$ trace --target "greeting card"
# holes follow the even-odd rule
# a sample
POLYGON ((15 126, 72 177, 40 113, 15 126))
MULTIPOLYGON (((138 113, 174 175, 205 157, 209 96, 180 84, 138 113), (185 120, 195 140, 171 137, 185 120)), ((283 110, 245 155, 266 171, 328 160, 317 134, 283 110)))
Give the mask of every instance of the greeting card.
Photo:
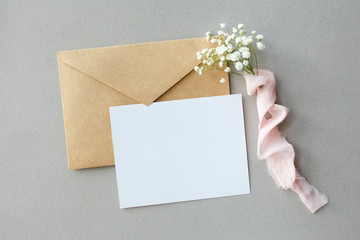
POLYGON ((178 100, 154 103, 149 106, 139 104, 114 107, 110 108, 111 129, 113 141, 119 199, 121 208, 135 207, 149 205, 228 196, 250 193, 247 161, 244 125, 241 95, 234 95, 178 100))

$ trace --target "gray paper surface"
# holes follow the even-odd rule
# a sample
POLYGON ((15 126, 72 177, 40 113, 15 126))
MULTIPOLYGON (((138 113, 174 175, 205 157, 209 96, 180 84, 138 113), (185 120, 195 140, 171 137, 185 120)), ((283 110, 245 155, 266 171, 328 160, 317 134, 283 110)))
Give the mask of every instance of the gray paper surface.
POLYGON ((358 239, 360 219, 359 160, 359 132, 358 128, 360 103, 359 62, 359 1, 186 1, 69 1, 14 1, 2 0, 0 6, 0 239, 154 239, 158 240, 252 239, 358 239), (251 190, 249 195, 119 210, 114 167, 68 171, 67 166, 65 138, 56 55, 57 51, 204 36, 205 31, 217 32, 219 22, 226 22, 230 28, 242 22, 249 31, 254 29, 263 34, 266 48, 259 58, 260 66, 273 71, 277 80, 278 102, 290 108, 290 114, 280 127, 284 135, 295 146, 297 168, 308 181, 329 197, 329 204, 315 214, 311 214, 293 192, 278 189, 266 170, 265 162, 256 160, 257 121, 255 98, 246 95, 244 78, 231 76, 232 93, 243 93, 251 190))

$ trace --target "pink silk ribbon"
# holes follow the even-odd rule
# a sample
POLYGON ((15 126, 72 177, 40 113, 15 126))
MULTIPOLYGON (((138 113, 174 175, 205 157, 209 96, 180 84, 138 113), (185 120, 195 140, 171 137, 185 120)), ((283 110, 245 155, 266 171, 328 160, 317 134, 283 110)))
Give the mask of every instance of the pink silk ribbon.
POLYGON ((329 201, 326 196, 318 192, 318 190, 306 181, 295 168, 294 163, 295 154, 293 146, 283 137, 277 127, 286 117, 289 110, 284 106, 275 104, 276 98, 276 81, 274 75, 271 71, 259 69, 259 75, 245 75, 248 96, 257 93, 257 106, 259 118, 259 124, 258 128, 259 132, 257 154, 259 159, 266 159, 269 172, 275 181, 278 187, 285 189, 290 189, 298 194, 303 203, 307 206, 310 211, 314 213, 329 201))

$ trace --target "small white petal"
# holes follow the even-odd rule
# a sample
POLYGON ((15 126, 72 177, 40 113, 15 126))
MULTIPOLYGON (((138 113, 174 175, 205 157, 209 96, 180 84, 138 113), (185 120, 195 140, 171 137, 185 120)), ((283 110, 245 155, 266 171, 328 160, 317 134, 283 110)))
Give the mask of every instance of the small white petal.
POLYGON ((221 28, 225 28, 226 27, 226 23, 221 23, 220 26, 221 28))
POLYGON ((248 38, 244 39, 242 43, 244 43, 242 44, 246 46, 252 43, 253 42, 252 38, 248 38))
POLYGON ((207 65, 210 66, 214 63, 214 62, 213 58, 210 57, 207 61, 207 65))
POLYGON ((226 72, 230 72, 230 68, 228 67, 227 67, 223 70, 226 72))
POLYGON ((251 32, 253 36, 254 35, 256 34, 256 31, 253 31, 251 32))
POLYGON ((256 38, 259 42, 260 41, 263 39, 263 35, 260 34, 256 36, 256 38))
POLYGON ((231 61, 235 61, 233 62, 240 60, 241 54, 239 51, 235 51, 235 52, 231 54, 231 61))
POLYGON ((233 45, 232 44, 228 44, 227 46, 227 50, 228 52, 232 52, 234 49, 233 45))
POLYGON ((258 49, 261 51, 261 50, 265 49, 265 45, 261 42, 257 42, 256 44, 258 49))
POLYGON ((245 58, 250 58, 250 56, 251 56, 249 51, 243 51, 242 53, 242 57, 245 58))
POLYGON ((242 24, 238 24, 238 28, 241 29, 242 29, 244 25, 242 24))
POLYGON ((202 69, 199 69, 198 72, 200 76, 203 74, 202 69))
POLYGON ((198 55, 197 58, 200 62, 201 61, 203 57, 202 55, 198 55))
POLYGON ((243 63, 244 66, 248 66, 249 62, 248 60, 244 60, 243 63))
POLYGON ((198 66, 195 66, 194 69, 197 73, 200 69, 198 66))
POLYGON ((216 38, 215 40, 214 38, 209 41, 213 44, 216 42, 216 38))
POLYGON ((220 81, 220 83, 225 83, 226 81, 226 79, 225 78, 221 78, 220 81))
POLYGON ((249 48, 247 47, 242 47, 238 50, 240 51, 238 52, 249 51, 249 48))
POLYGON ((225 61, 225 56, 223 56, 219 59, 222 61, 225 61))
POLYGON ((207 37, 208 36, 212 35, 211 34, 210 31, 206 32, 207 37))
POLYGON ((223 54, 227 51, 227 47, 224 45, 220 45, 222 46, 217 47, 215 51, 218 55, 222 55, 223 54))
POLYGON ((208 50, 206 47, 205 49, 201 50, 202 55, 203 54, 207 52, 208 50))
POLYGON ((243 68, 243 64, 241 62, 237 62, 235 65, 235 68, 239 71, 241 71, 243 68))
POLYGON ((240 43, 242 41, 241 37, 239 37, 235 38, 235 40, 236 44, 240 43))

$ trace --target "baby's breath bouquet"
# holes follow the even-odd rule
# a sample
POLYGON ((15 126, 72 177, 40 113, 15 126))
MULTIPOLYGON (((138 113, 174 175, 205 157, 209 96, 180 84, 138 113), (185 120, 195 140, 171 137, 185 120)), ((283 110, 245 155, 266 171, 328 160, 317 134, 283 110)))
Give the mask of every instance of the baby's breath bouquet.
MULTIPOLYGON (((218 35, 214 36, 209 32, 206 33, 206 40, 219 46, 208 49, 207 48, 197 52, 197 59, 201 61, 205 66, 203 67, 195 66, 194 70, 201 75, 206 71, 211 70, 218 70, 241 75, 245 74, 252 75, 258 75, 258 65, 256 51, 264 50, 265 46, 262 42, 264 36, 260 34, 256 35, 256 31, 252 31, 248 36, 243 24, 238 24, 238 26, 232 29, 233 34, 229 34, 221 30, 218 31, 218 35), (234 67, 230 68, 231 64, 234 67), (236 71, 231 70, 235 68, 236 71), (255 40, 256 42, 256 48, 255 45, 255 40)), ((221 23, 220 25, 221 29, 225 29, 227 24, 221 23)), ((225 82, 225 79, 220 79, 221 83, 225 82)))

